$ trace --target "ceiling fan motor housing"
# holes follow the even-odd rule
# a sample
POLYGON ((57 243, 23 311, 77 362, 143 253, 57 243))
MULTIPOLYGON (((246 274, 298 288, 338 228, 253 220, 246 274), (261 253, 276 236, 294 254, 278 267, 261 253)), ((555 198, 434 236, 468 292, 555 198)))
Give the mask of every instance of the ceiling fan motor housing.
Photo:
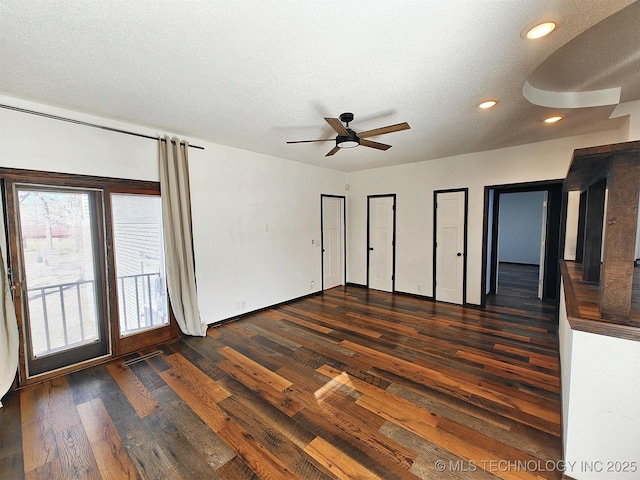
POLYGON ((360 140, 356 133, 352 129, 346 128, 348 135, 338 135, 336 138, 336 145, 341 148, 352 148, 357 146, 360 144, 360 140))

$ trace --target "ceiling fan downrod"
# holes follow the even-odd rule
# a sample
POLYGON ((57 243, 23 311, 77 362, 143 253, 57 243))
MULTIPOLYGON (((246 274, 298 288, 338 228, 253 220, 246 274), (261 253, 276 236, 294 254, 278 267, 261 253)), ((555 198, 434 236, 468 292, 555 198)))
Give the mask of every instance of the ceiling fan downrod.
POLYGON ((342 122, 346 124, 346 128, 348 129, 349 128, 349 124, 354 118, 354 114, 349 112, 345 112, 340 115, 339 118, 342 122))

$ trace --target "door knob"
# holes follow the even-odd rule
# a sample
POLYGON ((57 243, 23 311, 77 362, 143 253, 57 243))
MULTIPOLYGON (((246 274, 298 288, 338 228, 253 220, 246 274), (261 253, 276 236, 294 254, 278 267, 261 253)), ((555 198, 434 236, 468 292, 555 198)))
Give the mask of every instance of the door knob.
POLYGON ((369 250, 372 251, 375 249, 373 247, 369 247, 369 250))
POLYGON ((463 253, 459 252, 456 254, 458 257, 462 256, 462 254, 463 253))

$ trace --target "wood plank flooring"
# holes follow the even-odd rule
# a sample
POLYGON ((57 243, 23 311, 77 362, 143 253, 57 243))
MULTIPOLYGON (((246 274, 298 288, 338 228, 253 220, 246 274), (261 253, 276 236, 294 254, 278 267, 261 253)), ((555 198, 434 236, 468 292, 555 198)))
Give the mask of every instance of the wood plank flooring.
POLYGON ((9 394, 0 413, 0 479, 333 479, 490 478, 557 479, 562 474, 548 467, 561 456, 557 326, 551 305, 466 308, 355 287, 338 287, 318 296, 308 297, 210 329, 205 338, 185 338, 159 348, 162 354, 127 366, 121 360, 61 377, 9 394))
POLYGON ((539 265, 534 265, 516 264, 504 262, 500 262, 498 269, 498 278, 497 293, 503 295, 516 296, 528 298, 537 298, 538 291, 539 271, 539 265))

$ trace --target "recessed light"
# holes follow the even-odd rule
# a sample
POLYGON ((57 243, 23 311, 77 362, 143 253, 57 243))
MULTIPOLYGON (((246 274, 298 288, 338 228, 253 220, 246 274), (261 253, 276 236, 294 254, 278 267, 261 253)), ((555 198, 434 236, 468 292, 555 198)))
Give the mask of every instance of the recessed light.
POLYGON ((565 117, 562 115, 558 115, 554 116, 551 116, 545 119, 544 122, 549 124, 558 122, 559 121, 563 119, 565 117))
POLYGON ((549 34, 555 30, 557 26, 555 22, 549 21, 539 23, 537 22, 530 24, 523 30, 522 34, 523 38, 532 40, 541 38, 549 34))
POLYGON ((488 100, 479 104, 478 107, 481 109, 489 109, 493 107, 497 104, 497 101, 495 100, 488 100))

